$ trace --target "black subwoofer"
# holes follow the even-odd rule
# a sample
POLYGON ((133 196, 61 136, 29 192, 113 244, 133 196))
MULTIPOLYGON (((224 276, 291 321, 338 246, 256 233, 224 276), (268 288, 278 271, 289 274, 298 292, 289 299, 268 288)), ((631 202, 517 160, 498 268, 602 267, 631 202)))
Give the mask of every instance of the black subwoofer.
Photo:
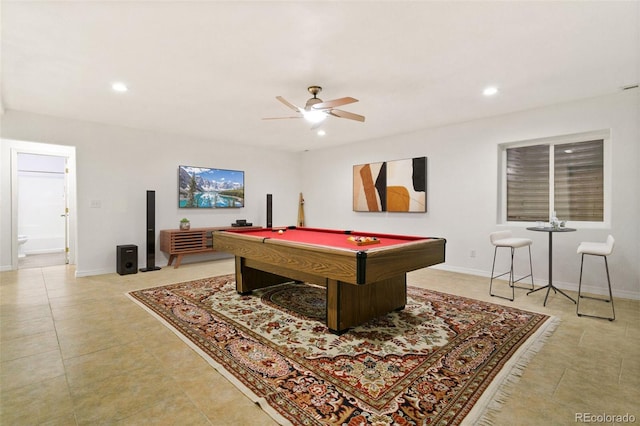
POLYGON ((138 267, 138 249, 136 245, 117 245, 117 273, 121 275, 132 274, 137 273, 138 267))

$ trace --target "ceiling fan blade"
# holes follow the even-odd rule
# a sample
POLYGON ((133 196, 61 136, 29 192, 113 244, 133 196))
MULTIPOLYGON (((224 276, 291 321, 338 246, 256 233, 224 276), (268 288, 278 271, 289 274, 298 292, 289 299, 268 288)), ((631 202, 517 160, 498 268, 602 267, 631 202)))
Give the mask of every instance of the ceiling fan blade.
POLYGON ((344 97, 338 99, 317 103, 312 106, 313 109, 328 109, 352 103, 358 102, 358 100, 354 98, 350 97, 344 97))
POLYGON ((294 105, 286 100, 281 96, 276 96, 277 101, 278 100, 288 107, 297 112, 302 112, 302 109, 294 105))
POLYGON ((358 121, 363 122, 365 121, 365 117, 361 115, 341 110, 336 109, 332 109, 329 113, 329 114, 337 117, 349 119, 358 121))

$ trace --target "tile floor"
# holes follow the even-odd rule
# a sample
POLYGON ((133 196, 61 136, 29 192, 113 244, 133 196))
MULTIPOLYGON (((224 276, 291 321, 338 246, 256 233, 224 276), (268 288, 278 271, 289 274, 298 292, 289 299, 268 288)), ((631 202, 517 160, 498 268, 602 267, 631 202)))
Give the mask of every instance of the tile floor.
POLYGON ((65 254, 64 252, 54 252, 56 253, 38 254, 30 254, 18 259, 18 269, 38 268, 43 267, 55 266, 60 265, 65 265, 66 261, 65 254))
POLYGON ((64 252, 54 252, 56 253, 34 254, 29 254, 24 257, 18 258, 18 269, 40 268, 44 268, 48 266, 53 266, 64 265, 66 261, 64 252))
MULTIPOLYGON (((159 271, 121 276, 114 274, 75 279, 73 266, 58 266, 0 273, 0 425, 172 424, 189 425, 273 425, 273 421, 223 378, 174 334, 124 295, 131 290, 234 272, 231 259, 211 262, 184 264, 179 269, 165 268, 159 271)), ((561 323, 513 386, 494 420, 495 425, 566 425, 578 423, 575 416, 632 415, 640 423, 640 301, 615 299, 617 319, 613 322, 575 316, 575 305, 560 295, 550 295, 546 308, 542 307, 543 291, 527 296, 519 289, 514 302, 488 297, 488 279, 432 269, 423 269, 409 274, 409 284, 546 313, 560 317, 561 323)))

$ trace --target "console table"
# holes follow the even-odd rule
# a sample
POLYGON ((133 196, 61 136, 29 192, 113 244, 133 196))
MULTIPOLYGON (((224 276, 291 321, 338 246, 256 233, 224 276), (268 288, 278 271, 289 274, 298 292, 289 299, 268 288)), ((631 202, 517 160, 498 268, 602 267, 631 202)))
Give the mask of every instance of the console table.
MULTIPOLYGON (((239 229, 236 227, 227 226, 227 227, 192 228, 188 230, 174 229, 160 230, 160 250, 169 255, 168 266, 170 266, 176 258, 176 263, 174 269, 180 266, 183 256, 193 254, 197 254, 210 252, 214 252, 212 240, 212 233, 215 231, 233 229, 239 229)), ((242 229, 259 229, 259 227, 242 227, 242 229)))

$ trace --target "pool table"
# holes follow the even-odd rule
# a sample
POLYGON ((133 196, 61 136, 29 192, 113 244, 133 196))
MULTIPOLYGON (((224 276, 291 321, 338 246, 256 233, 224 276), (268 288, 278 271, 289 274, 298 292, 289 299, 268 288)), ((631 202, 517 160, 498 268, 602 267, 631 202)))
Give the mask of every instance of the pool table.
POLYGON ((240 294, 248 294, 253 290, 294 280, 320 285, 326 287, 327 313, 326 324, 331 332, 340 334, 355 326, 395 310, 403 309, 407 301, 406 272, 445 262, 445 239, 338 230, 291 227, 283 228, 239 229, 235 230, 215 231, 213 238, 213 245, 216 251, 232 253, 235 257, 236 289, 240 294))

